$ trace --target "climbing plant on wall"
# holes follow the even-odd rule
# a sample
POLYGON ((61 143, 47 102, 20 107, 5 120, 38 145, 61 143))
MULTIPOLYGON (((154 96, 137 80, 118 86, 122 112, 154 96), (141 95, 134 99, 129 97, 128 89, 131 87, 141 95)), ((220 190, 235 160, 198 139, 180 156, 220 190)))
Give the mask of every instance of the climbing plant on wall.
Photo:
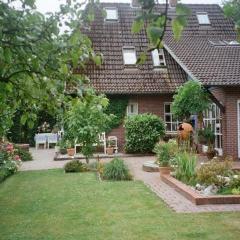
POLYGON ((126 109, 128 104, 128 97, 124 96, 126 97, 120 96, 122 97, 108 97, 109 99, 109 104, 105 112, 110 115, 112 115, 111 118, 111 122, 110 120, 108 131, 110 131, 114 128, 116 128, 122 123, 126 113, 126 109))

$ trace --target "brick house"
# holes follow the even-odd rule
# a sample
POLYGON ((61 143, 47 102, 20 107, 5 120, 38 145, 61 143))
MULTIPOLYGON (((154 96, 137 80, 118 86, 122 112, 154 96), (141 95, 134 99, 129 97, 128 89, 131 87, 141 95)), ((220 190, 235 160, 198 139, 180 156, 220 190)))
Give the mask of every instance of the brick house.
MULTIPOLYGON (((99 67, 89 63, 84 72, 91 78, 91 83, 98 92, 111 96, 119 97, 128 96, 129 102, 126 112, 128 115, 148 112, 159 115, 165 121, 168 134, 175 134, 179 123, 173 120, 170 108, 172 97, 178 87, 190 79, 200 81, 210 91, 213 102, 210 109, 204 113, 204 122, 212 126, 216 136, 216 148, 220 154, 231 155, 236 159, 240 157, 240 46, 236 41, 236 35, 233 22, 225 17, 219 5, 198 4, 187 5, 192 12, 180 41, 174 40, 171 30, 171 26, 167 26, 163 50, 156 50, 148 54, 146 62, 142 65, 135 65, 137 57, 149 45, 145 30, 135 36, 131 32, 132 23, 139 9, 137 5, 122 3, 100 3, 107 13, 105 17, 97 9, 95 19, 90 30, 85 31, 92 41, 94 50, 103 54, 105 62, 99 67)), ((121 124, 117 129, 113 129, 110 135, 117 135, 121 148, 124 144, 124 128, 121 124)), ((175 15, 174 1, 170 1, 169 13, 170 17, 175 15)), ((164 11, 164 5, 159 5, 157 11, 164 11)))

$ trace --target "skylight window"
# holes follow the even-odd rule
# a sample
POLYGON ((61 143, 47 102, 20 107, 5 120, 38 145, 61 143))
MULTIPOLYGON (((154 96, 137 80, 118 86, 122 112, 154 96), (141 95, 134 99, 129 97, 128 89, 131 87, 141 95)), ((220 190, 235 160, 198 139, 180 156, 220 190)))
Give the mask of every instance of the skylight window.
POLYGON ((166 66, 166 63, 163 49, 156 49, 152 51, 151 54, 152 54, 153 66, 156 67, 166 66))
POLYGON ((106 17, 105 20, 108 21, 117 21, 118 19, 118 12, 117 8, 105 8, 106 13, 106 17))
POLYGON ((135 65, 137 61, 136 52, 136 51, 134 47, 124 47, 123 50, 123 56, 124 64, 127 65, 135 65))
POLYGON ((209 25, 210 23, 210 21, 207 13, 201 12, 203 13, 197 13, 197 18, 200 25, 209 25))

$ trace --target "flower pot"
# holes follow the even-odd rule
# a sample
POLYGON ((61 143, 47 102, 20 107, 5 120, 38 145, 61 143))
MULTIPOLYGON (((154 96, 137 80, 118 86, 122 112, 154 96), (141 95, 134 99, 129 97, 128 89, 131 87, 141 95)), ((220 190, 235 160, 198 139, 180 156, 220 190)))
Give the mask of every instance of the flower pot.
POLYGON ((106 151, 108 155, 113 155, 114 151, 114 148, 113 147, 110 147, 106 148, 106 151))
POLYGON ((75 148, 69 148, 68 147, 67 152, 69 156, 74 156, 75 154, 75 148))
POLYGON ((206 155, 208 159, 208 160, 212 160, 215 156, 216 155, 216 151, 214 150, 210 150, 212 151, 208 151, 207 150, 206 155))
POLYGON ((165 175, 170 175, 170 173, 172 169, 171 167, 159 167, 160 176, 165 175))

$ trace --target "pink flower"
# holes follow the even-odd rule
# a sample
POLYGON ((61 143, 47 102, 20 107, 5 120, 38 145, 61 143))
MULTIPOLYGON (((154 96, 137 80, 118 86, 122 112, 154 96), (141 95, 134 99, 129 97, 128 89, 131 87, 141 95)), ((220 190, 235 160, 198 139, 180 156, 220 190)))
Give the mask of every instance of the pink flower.
POLYGON ((8 144, 6 147, 6 151, 11 152, 14 150, 13 144, 8 144))
POLYGON ((15 155, 14 158, 15 161, 20 161, 21 160, 19 155, 15 155))

